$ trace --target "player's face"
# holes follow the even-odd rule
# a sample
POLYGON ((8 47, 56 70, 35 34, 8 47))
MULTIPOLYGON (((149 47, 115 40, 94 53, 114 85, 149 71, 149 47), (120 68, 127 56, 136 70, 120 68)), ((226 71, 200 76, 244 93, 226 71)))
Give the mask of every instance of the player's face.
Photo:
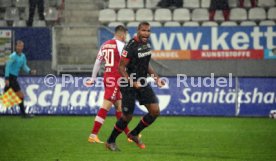
POLYGON ((115 36, 121 41, 126 42, 127 33, 129 32, 120 32, 116 35, 115 36))
POLYGON ((148 25, 142 25, 138 31, 137 36, 138 34, 138 37, 140 40, 141 41, 144 43, 148 43, 147 42, 150 36, 150 26, 148 25))
POLYGON ((126 42, 127 32, 123 32, 122 36, 122 40, 125 42, 126 42))
POLYGON ((16 52, 19 54, 21 54, 23 50, 24 46, 24 43, 17 43, 16 48, 16 52))

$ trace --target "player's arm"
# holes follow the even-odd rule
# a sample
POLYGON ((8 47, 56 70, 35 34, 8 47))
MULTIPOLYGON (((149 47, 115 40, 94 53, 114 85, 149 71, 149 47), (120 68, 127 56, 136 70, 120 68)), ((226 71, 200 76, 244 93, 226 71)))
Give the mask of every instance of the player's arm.
POLYGON ((25 73, 31 74, 34 75, 36 74, 36 70, 34 69, 30 69, 28 65, 27 66, 27 61, 25 56, 24 58, 23 69, 25 73))
POLYGON ((104 58, 102 51, 101 53, 101 49, 100 49, 97 55, 97 57, 93 67, 91 79, 86 82, 86 85, 91 86, 95 83, 97 77, 98 71, 99 73, 101 62, 102 64, 103 56, 104 58))
POLYGON ((120 59, 119 68, 119 72, 122 76, 123 77, 129 81, 130 81, 129 78, 129 76, 127 72, 126 71, 126 67, 129 63, 129 59, 123 57, 120 59))
POLYGON ((151 65, 152 64, 149 64, 148 69, 148 74, 150 74, 150 76, 156 79, 160 78, 159 77, 157 73, 155 71, 151 65))
POLYGON ((23 62, 24 60, 23 65, 22 67, 25 73, 31 74, 31 69, 28 67, 26 58, 24 56, 24 58, 23 62))
POLYGON ((94 83, 96 79, 98 73, 100 69, 100 66, 102 61, 97 59, 96 60, 94 64, 91 78, 93 80, 90 80, 94 83))
POLYGON ((152 78, 154 78, 155 81, 158 86, 161 87, 165 85, 165 81, 161 80, 160 78, 151 65, 150 63, 148 67, 148 72, 152 78))
POLYGON ((129 82, 130 86, 131 86, 138 89, 139 87, 140 89, 141 85, 139 82, 134 82, 131 75, 130 77, 126 71, 126 68, 132 58, 133 58, 132 55, 134 52, 133 50, 132 52, 130 45, 131 47, 131 41, 130 44, 126 45, 124 49, 122 51, 121 57, 118 69, 120 74, 129 82))
POLYGON ((141 87, 141 84, 138 82, 134 82, 131 77, 130 77, 126 71, 126 67, 129 63, 129 59, 124 57, 121 57, 119 67, 119 72, 122 76, 123 77, 127 80, 128 80, 128 81, 131 85, 132 86, 135 88, 137 88, 137 89, 141 87))

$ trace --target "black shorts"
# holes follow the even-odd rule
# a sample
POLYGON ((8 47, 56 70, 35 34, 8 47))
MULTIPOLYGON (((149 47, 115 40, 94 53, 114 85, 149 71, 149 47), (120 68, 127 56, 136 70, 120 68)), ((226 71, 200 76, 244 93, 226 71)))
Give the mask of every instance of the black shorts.
POLYGON ((12 75, 10 75, 9 78, 9 86, 5 86, 4 90, 5 92, 10 88, 11 88, 15 91, 13 92, 17 92, 21 90, 21 89, 17 80, 17 77, 12 75))
POLYGON ((228 2, 228 0, 212 0, 209 8, 209 11, 218 10, 230 10, 228 2))
POLYGON ((135 106, 135 101, 136 99, 139 101, 140 105, 144 105, 149 104, 158 103, 158 100, 155 94, 150 85, 145 86, 147 87, 143 87, 139 89, 136 89, 132 87, 122 87, 120 88, 122 95, 122 110, 124 114, 133 114, 135 106))

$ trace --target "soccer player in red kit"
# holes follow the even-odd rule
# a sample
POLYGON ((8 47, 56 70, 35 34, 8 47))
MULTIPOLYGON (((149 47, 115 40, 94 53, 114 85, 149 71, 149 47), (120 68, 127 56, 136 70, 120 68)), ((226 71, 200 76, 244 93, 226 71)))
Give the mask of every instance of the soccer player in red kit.
MULTIPOLYGON (((119 72, 118 73, 118 68, 122 51, 125 44, 127 30, 124 26, 120 25, 115 27, 115 31, 114 38, 104 42, 99 51, 93 68, 92 79, 88 84, 90 85, 94 84, 96 80, 97 74, 100 68, 100 64, 103 62, 105 63, 104 82, 105 89, 103 105, 99 110, 96 117, 95 116, 94 125, 88 140, 91 143, 103 143, 98 137, 98 133, 100 129, 104 122, 108 112, 111 108, 113 104, 116 109, 116 118, 120 120, 122 113, 121 104, 122 106, 121 100, 122 98, 119 86, 117 81, 121 76, 119 72)), ((128 127, 124 131, 127 135, 129 132, 128 127)), ((132 140, 128 139, 130 142, 132 140)))

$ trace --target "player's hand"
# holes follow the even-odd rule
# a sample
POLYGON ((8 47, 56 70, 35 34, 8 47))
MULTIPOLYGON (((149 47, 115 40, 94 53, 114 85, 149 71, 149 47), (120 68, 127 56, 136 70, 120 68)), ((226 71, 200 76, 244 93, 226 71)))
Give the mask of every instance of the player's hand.
POLYGON ((10 83, 9 80, 5 80, 5 86, 8 87, 9 87, 10 83))
POLYGON ((137 89, 141 88, 141 83, 139 82, 133 82, 133 87, 137 89))
POLYGON ((92 79, 90 79, 86 81, 85 84, 87 87, 92 87, 94 85, 95 81, 92 79))
POLYGON ((33 68, 30 72, 31 75, 36 75, 37 71, 34 69, 33 68))
POLYGON ((165 81, 159 78, 157 78, 156 81, 155 81, 158 87, 162 87, 167 83, 165 81))

